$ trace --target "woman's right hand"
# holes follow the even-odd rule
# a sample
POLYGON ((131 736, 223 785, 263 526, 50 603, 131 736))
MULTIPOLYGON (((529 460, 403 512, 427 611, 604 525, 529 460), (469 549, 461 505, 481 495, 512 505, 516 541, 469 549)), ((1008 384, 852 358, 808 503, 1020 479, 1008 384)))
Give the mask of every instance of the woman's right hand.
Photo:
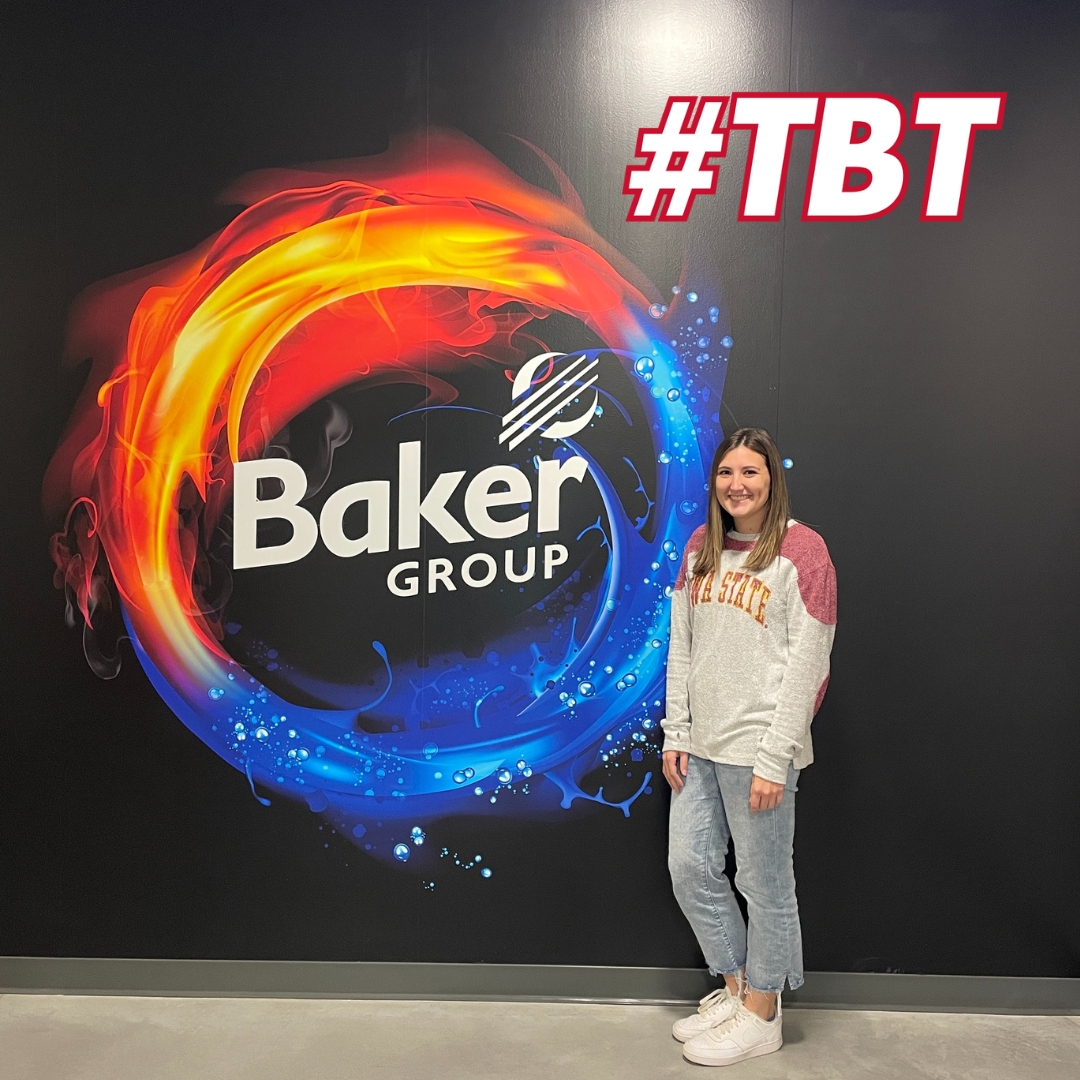
POLYGON ((662 754, 662 764, 663 773, 673 791, 677 794, 682 790, 688 771, 688 762, 689 756, 688 752, 667 751, 662 754))

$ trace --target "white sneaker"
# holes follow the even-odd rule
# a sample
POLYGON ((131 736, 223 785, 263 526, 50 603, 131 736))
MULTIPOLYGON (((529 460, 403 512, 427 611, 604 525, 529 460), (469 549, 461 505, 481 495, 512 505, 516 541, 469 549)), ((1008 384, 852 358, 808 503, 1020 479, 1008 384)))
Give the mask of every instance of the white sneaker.
POLYGON ((684 1057, 694 1063, 712 1066, 723 1066, 776 1051, 782 1047, 782 1013, 778 994, 776 1015, 772 1021, 766 1021, 749 1011, 741 1001, 736 1003, 735 1011, 726 1020, 715 1026, 708 1027, 685 1044, 683 1050, 684 1057))
POLYGON ((709 1028, 721 1023, 734 1014, 740 998, 730 993, 726 985, 702 998, 696 1012, 675 1022, 672 1029, 673 1036, 677 1041, 685 1043, 709 1028))

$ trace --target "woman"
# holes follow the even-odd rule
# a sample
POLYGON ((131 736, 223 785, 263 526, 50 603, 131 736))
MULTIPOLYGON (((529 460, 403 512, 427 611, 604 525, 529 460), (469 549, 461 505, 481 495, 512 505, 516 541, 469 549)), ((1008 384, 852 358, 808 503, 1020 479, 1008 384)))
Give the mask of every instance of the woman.
POLYGON ((673 1033, 690 1061, 722 1066, 777 1050, 782 1046, 780 993, 787 982, 793 990, 803 982, 801 937, 793 871, 794 799, 799 771, 813 761, 809 726, 826 689, 835 621, 835 573, 822 538, 791 518, 783 467, 773 439, 763 429, 741 428, 723 440, 714 457, 707 522, 689 540, 672 598, 672 625, 668 669, 663 770, 672 790, 668 861, 675 894, 698 939, 712 975, 724 975, 725 986, 704 999, 696 1013, 675 1023, 673 1033), (734 840, 737 885, 748 906, 749 925, 745 925, 724 870, 729 841, 734 840))

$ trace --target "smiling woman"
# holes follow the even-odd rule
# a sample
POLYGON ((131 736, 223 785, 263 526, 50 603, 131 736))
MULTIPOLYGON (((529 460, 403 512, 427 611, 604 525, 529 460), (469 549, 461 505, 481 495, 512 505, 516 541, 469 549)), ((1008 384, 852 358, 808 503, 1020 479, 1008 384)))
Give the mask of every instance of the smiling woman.
POLYGON ((782 1043, 779 992, 802 983, 802 947, 792 860, 795 794, 799 772, 813 760, 809 727, 827 685, 835 618, 835 575, 825 544, 816 533, 791 519, 781 456, 767 431, 744 427, 720 444, 712 462, 713 492, 706 524, 695 532, 687 548, 673 596, 663 760, 665 776, 672 788, 669 861, 675 893, 714 975, 724 975, 725 985, 703 1001, 697 1013, 674 1024, 688 1060, 707 1065, 723 1065, 778 1050, 782 1043), (746 927, 722 868, 732 839, 738 868, 735 881, 747 902, 750 927, 746 927))
POLYGON ((754 550, 744 565, 749 569, 762 570, 779 556, 787 530, 790 514, 790 504, 782 462, 772 438, 761 429, 743 428, 735 432, 722 442, 714 457, 713 470, 715 497, 710 503, 700 551, 697 556, 696 576, 703 577, 719 569, 725 534, 731 530, 754 535, 757 540, 754 550))
POLYGON ((717 469, 715 480, 716 495, 719 503, 735 520, 740 532, 760 533, 770 502, 771 481, 767 466, 763 467, 762 455, 745 445, 739 445, 728 453, 717 469))

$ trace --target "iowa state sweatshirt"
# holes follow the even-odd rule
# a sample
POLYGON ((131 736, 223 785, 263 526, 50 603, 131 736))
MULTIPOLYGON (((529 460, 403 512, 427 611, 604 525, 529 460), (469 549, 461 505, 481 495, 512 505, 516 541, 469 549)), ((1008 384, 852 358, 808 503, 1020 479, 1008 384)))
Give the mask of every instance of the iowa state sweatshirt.
POLYGON ((687 751, 696 756, 721 763, 752 766, 756 775, 777 783, 785 783, 789 763, 800 769, 813 762, 810 725, 826 690, 836 618, 835 572, 823 539, 807 526, 791 521, 777 559, 766 569, 750 573, 741 566, 757 540, 756 534, 727 533, 719 571, 701 577, 694 574, 694 562, 704 540, 704 525, 688 541, 672 597, 671 634, 668 662, 664 751, 687 751))

